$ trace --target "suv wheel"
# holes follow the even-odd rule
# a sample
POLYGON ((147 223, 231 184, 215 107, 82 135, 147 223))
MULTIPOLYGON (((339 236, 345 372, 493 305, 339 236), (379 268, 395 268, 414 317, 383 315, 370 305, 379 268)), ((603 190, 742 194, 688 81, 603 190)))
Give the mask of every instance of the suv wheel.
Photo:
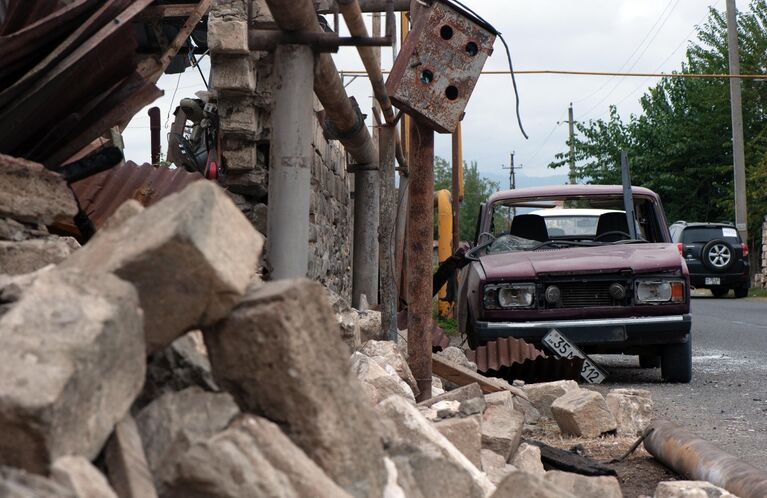
POLYGON ((747 297, 748 293, 748 288, 735 288, 734 291, 735 298, 743 298, 747 297))
POLYGON ((723 272, 730 268, 735 262, 735 254, 731 245, 722 239, 715 239, 708 242, 702 249, 702 256, 703 264, 712 271, 717 272, 723 272))
POLYGON ((723 297, 728 294, 729 290, 728 288, 719 286, 711 288, 711 292, 714 297, 719 298, 723 297))
POLYGON ((661 375, 662 379, 668 382, 679 383, 690 383, 692 375, 692 359, 691 336, 689 336, 687 342, 679 344, 671 344, 664 347, 661 357, 661 375))

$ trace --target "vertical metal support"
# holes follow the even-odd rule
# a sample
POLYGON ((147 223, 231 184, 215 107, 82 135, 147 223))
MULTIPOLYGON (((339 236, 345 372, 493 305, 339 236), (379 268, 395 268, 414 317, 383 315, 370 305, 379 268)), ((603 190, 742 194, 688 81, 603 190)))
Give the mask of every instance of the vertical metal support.
POLYGON ((453 253, 457 252, 460 241, 460 207, 463 195, 462 175, 461 132, 461 123, 452 134, 452 187, 451 191, 452 195, 452 213, 453 217, 452 230, 452 249, 453 253))
POLYGON ((353 306, 359 307, 361 295, 365 294, 369 304, 378 304, 378 274, 379 254, 378 237, 380 218, 380 188, 378 162, 376 158, 376 162, 359 166, 355 174, 354 225, 352 292, 352 298, 353 306))
POLYGON ((272 114, 273 130, 270 153, 267 253, 273 279, 305 277, 308 270, 308 249, 311 171, 313 156, 312 143, 314 120, 313 109, 314 55, 310 47, 298 45, 281 45, 276 49, 274 68, 276 76, 275 84, 274 109, 272 114))
POLYGON ((422 401, 431 398, 432 376, 431 352, 432 336, 432 263, 434 207, 434 130, 412 119, 411 132, 412 161, 410 165, 410 176, 407 236, 408 282, 408 362, 416 380, 420 393, 417 400, 422 401))
MULTIPOLYGON (((730 81, 730 87, 734 172, 734 191, 736 227, 743 241, 748 243, 747 210, 747 200, 745 168, 743 122, 742 110, 741 87, 742 83, 740 77, 732 77, 730 81)), ((739 47, 737 33, 737 13, 735 0, 727 0, 726 4, 727 16, 728 38, 729 72, 733 75, 740 75, 739 47)))
POLYGON ((161 115, 159 107, 155 107, 149 108, 148 113, 150 120, 151 157, 151 164, 155 165, 159 164, 161 157, 161 115))
POLYGON ((380 206, 379 248, 380 282, 380 307, 382 315, 382 327, 384 335, 388 340, 396 341, 397 337, 396 317, 397 309, 397 296, 395 266, 395 232, 397 201, 397 195, 395 187, 395 139, 396 129, 394 125, 384 125, 379 128, 380 178, 381 193, 380 206))
POLYGON ((571 102, 568 111, 569 142, 569 163, 570 161, 569 180, 570 184, 576 184, 575 158, 574 130, 574 122, 573 107, 571 102))
POLYGON ((621 150, 621 164, 624 202, 624 207, 627 220, 627 225, 631 239, 637 239, 636 225, 633 198, 627 152, 621 150))

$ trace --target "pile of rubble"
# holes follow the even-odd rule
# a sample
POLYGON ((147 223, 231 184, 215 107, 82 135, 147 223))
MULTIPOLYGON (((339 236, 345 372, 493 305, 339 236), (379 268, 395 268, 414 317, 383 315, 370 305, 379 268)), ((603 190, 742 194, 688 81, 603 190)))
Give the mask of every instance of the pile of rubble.
MULTIPOLYGON (((571 381, 528 385, 485 394, 477 383, 458 387, 435 377, 433 398, 416 405, 417 383, 409 369, 403 344, 380 341, 380 318, 375 311, 358 312, 345 306, 339 298, 328 300, 321 284, 303 279, 262 283, 258 273, 263 239, 220 187, 202 180, 146 209, 134 202, 125 203, 87 245, 55 260, 41 258, 28 273, 6 265, 0 268, 0 496, 21 497, 360 497, 621 497, 619 481, 613 476, 592 477, 544 468, 539 446, 524 442, 525 430, 546 415, 554 418, 563 432, 592 437, 611 432, 639 434, 651 416, 652 402, 644 391, 616 390, 604 397, 571 381)), ((14 188, 0 181, 0 217, 31 240, 49 240, 43 227, 57 216, 72 216, 72 204, 62 180, 36 165, 3 157, 0 175, 14 178, 14 188)), ((460 350, 450 347, 444 360, 473 367, 460 350)), ((664 487, 655 496, 678 496, 664 487)))

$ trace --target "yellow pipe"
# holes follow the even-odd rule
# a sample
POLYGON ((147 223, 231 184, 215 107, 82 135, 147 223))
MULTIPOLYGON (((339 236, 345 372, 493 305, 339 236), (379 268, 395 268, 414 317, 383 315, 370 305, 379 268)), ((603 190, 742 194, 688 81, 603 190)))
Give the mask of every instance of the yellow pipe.
MULTIPOLYGON (((404 158, 409 162, 410 142, 410 118, 406 113, 402 119, 402 130, 405 130, 402 134, 402 146, 404 158)), ((400 12, 400 47, 403 46, 409 32, 409 20, 406 12, 400 12)))
MULTIPOLYGON (((451 195, 449 190, 444 189, 437 192, 438 216, 438 259, 440 264, 451 256, 452 240, 452 206, 451 195)), ((438 294, 439 299, 438 304, 438 312, 441 317, 448 317, 451 310, 451 303, 441 300, 447 296, 447 283, 440 290, 438 294)))

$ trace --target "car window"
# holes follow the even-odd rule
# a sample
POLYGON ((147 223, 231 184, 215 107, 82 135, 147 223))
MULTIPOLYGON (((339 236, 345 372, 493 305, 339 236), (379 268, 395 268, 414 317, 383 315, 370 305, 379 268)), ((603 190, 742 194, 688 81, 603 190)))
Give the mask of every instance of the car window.
POLYGON ((689 227, 684 230, 683 237, 683 242, 686 244, 701 243, 706 243, 711 240, 716 239, 724 239, 736 244, 740 243, 738 234, 736 228, 726 227, 689 227))
POLYGON ((546 225, 549 235, 553 237, 560 236, 595 236, 599 217, 597 216, 545 216, 546 225))

